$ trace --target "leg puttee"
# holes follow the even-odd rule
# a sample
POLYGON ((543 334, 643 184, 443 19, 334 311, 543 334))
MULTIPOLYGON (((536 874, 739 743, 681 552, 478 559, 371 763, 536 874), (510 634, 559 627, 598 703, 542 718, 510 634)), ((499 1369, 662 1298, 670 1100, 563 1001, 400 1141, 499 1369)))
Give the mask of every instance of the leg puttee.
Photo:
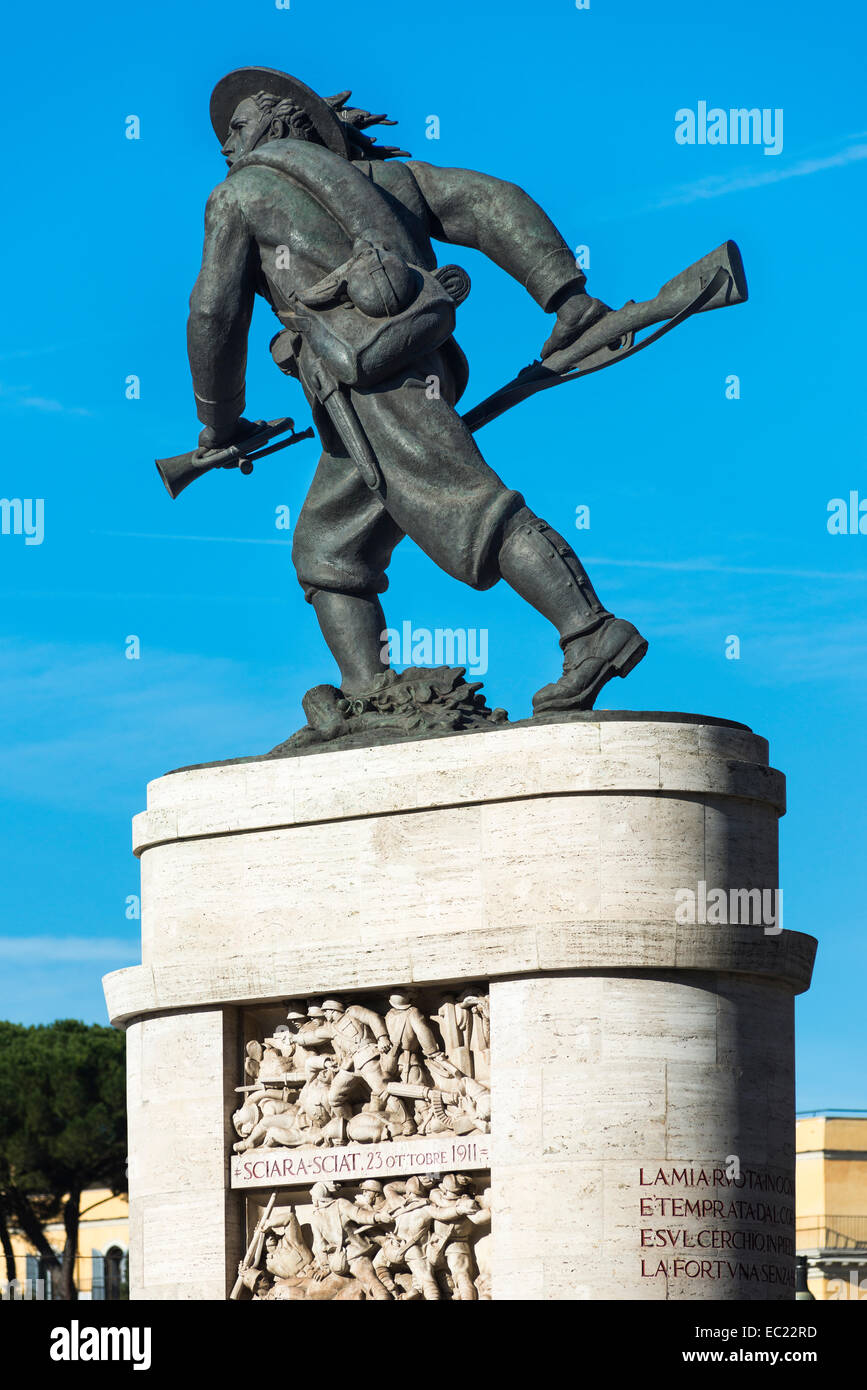
POLYGON ((615 676, 626 676, 646 653, 647 642, 632 624, 611 614, 601 603, 580 560, 566 540, 558 532, 525 508, 509 519, 498 555, 500 574, 513 589, 557 627, 564 656, 564 671, 560 679, 537 692, 533 701, 534 713, 590 709, 606 682, 615 676))

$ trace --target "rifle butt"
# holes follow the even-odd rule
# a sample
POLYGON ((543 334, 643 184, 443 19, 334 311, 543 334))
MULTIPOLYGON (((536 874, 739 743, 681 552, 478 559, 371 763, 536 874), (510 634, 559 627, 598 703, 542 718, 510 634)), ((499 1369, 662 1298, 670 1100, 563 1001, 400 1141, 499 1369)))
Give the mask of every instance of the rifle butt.
POLYGON ((696 312, 703 312, 744 302, 749 298, 742 258, 737 244, 730 240, 688 267, 664 285, 653 299, 641 302, 631 302, 601 319, 583 334, 576 347, 564 349, 544 359, 543 365, 546 370, 559 374, 578 369, 588 357, 621 338, 666 321, 686 309, 721 267, 727 275, 718 291, 696 312))

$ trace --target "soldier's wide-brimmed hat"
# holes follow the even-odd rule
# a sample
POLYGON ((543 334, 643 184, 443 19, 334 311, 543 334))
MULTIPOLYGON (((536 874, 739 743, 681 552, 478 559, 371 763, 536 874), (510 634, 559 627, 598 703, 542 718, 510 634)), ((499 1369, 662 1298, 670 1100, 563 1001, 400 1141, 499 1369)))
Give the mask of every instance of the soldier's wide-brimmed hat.
POLYGON ((309 116, 319 136, 328 148, 345 157, 349 157, 349 146, 344 126, 328 103, 300 80, 278 70, 265 67, 252 66, 232 70, 217 83, 212 93, 210 103, 210 116, 215 132, 222 145, 227 138, 231 117, 240 102, 265 90, 281 99, 289 99, 309 116))

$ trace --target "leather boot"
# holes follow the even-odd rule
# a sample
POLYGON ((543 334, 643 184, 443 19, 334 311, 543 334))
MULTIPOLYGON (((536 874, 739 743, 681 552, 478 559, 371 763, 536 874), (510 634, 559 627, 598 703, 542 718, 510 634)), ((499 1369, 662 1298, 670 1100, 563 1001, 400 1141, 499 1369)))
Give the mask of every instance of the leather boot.
POLYGON ((533 698, 534 713, 591 709, 601 689, 613 676, 626 676, 647 652, 647 642, 630 621, 617 618, 603 607, 578 557, 563 537, 526 508, 512 517, 499 553, 499 570, 505 581, 558 628, 565 667, 559 680, 540 689, 533 698))

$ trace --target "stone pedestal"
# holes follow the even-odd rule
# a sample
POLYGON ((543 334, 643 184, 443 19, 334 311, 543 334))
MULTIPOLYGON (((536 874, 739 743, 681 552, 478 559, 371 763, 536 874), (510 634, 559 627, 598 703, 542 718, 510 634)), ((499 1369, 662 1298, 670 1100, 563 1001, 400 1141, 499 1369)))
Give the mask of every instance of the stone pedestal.
POLYGON ((776 835, 785 779, 767 765, 767 743, 742 726, 687 715, 598 713, 584 719, 272 761, 249 761, 170 774, 149 785, 147 810, 135 820, 135 848, 142 861, 142 965, 105 977, 109 1014, 129 1031, 131 1282, 135 1298, 226 1298, 245 1242, 244 1193, 230 1189, 231 1120, 250 1010, 334 994, 362 1004, 400 985, 423 991, 477 983, 490 988, 492 1122, 482 1152, 490 1154, 491 1235, 486 1256, 493 1299, 669 1298, 782 1299, 794 1297, 793 995, 809 986, 814 939, 779 927, 776 835))

